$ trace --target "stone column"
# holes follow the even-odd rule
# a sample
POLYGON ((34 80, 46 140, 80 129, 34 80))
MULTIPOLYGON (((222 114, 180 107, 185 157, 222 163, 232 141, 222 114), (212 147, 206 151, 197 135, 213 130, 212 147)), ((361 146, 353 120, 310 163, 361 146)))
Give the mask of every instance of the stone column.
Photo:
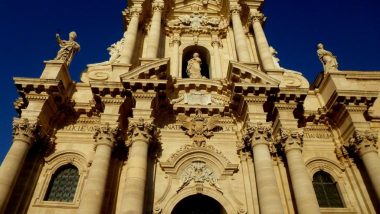
POLYGON ((240 5, 235 5, 230 8, 232 22, 233 24, 233 29, 235 40, 235 44, 239 61, 244 62, 249 62, 251 61, 249 53, 248 46, 246 39, 246 37, 242 24, 241 20, 240 15, 241 8, 240 5))
POLYGON ((30 123, 27 119, 21 118, 23 119, 14 119, 13 126, 13 143, 2 164, 0 168, 0 213, 3 213, 6 207, 14 186, 18 178, 20 172, 22 168, 26 157, 30 148, 34 141, 38 126, 37 123, 30 123))
POLYGON ((108 173, 112 150, 115 142, 115 137, 118 132, 117 128, 113 129, 107 124, 97 129, 94 137, 96 140, 96 149, 87 180, 83 191, 82 200, 79 208, 78 213, 88 214, 89 213, 96 214, 102 212, 102 208, 104 196, 108 173))
POLYGON ((179 47, 181 43, 180 36, 180 34, 178 33, 174 33, 171 38, 172 51, 171 64, 171 72, 173 77, 177 77, 181 76, 181 70, 179 67, 179 47))
POLYGON ((135 123, 131 123, 128 132, 128 139, 129 153, 127 163, 127 169, 126 176, 125 187, 122 200, 122 214, 142 214, 144 209, 144 202, 147 170, 148 158, 148 152, 149 144, 155 141, 158 135, 158 129, 154 125, 143 121, 145 120, 141 119, 135 123))
POLYGON ((149 36, 147 44, 147 58, 157 58, 159 45, 160 44, 161 26, 161 21, 162 11, 164 7, 164 2, 161 0, 157 0, 152 3, 153 14, 151 22, 151 28, 150 26, 149 36))
POLYGON ((297 209, 299 214, 319 214, 320 210, 319 206, 310 175, 308 173, 302 157, 303 137, 303 131, 294 129, 292 130, 288 130, 281 128, 277 143, 279 143, 284 152, 285 152, 290 175, 293 190, 296 202, 297 209))
POLYGON ((272 160, 269 147, 272 142, 272 128, 269 124, 256 123, 258 124, 248 124, 246 131, 246 133, 243 138, 246 144, 250 146, 253 152, 255 169, 256 180, 258 192, 259 201, 260 209, 260 213, 267 214, 282 214, 284 209, 283 209, 274 171, 272 160))
POLYGON ((124 38, 125 40, 123 48, 121 52, 120 63, 129 64, 130 64, 134 53, 135 46, 138 30, 139 22, 139 18, 142 11, 142 9, 141 5, 134 5, 133 7, 129 9, 129 13, 130 19, 127 31, 124 34, 124 38))
POLYGON ((215 71, 215 79, 222 79, 223 77, 222 71, 221 68, 221 61, 219 47, 220 49, 221 43, 220 38, 218 36, 214 36, 212 41, 212 45, 214 52, 215 71))
POLYGON ((353 150, 362 160, 363 162, 377 196, 378 201, 380 202, 380 159, 378 153, 377 141, 378 139, 376 134, 369 131, 363 131, 355 130, 352 137, 350 139, 347 146, 353 150))
POLYGON ((273 61, 272 54, 270 50, 269 45, 262 27, 262 22, 266 21, 265 20, 265 16, 260 12, 256 10, 253 10, 250 15, 252 20, 253 30, 254 30, 255 38, 261 61, 265 70, 272 70, 276 68, 274 63, 273 61))

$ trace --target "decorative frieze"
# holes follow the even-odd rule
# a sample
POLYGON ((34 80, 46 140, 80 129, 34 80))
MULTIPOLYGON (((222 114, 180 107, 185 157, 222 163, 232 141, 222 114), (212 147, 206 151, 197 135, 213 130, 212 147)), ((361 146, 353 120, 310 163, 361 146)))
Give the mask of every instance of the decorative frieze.
POLYGON ((303 138, 304 134, 302 129, 290 129, 280 128, 280 132, 277 137, 276 142, 285 152, 285 153, 291 150, 295 149, 302 150, 304 141, 303 142, 303 138))
POLYGON ((360 156, 362 156, 367 153, 370 152, 377 152, 378 148, 377 142, 378 138, 377 134, 374 133, 368 130, 362 131, 358 130, 354 130, 353 135, 345 146, 360 156))
POLYGON ((217 123, 220 118, 220 115, 216 115, 207 118, 203 116, 201 110, 197 108, 196 115, 192 117, 184 116, 186 115, 181 115, 178 117, 182 124, 182 127, 186 129, 186 134, 192 138, 195 145, 200 147, 205 146, 206 139, 211 137, 214 135, 212 130, 216 128, 217 126, 216 122, 217 123))

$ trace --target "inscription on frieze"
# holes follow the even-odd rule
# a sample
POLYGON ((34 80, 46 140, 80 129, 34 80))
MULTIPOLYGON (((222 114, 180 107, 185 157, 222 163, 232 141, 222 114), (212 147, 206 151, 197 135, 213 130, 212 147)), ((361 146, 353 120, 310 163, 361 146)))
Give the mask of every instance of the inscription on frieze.
POLYGON ((304 134, 304 138, 315 139, 328 139, 332 138, 332 134, 328 132, 305 132, 304 134))
POLYGON ((63 130, 63 131, 78 132, 85 132, 92 133, 96 131, 96 126, 80 125, 76 124, 74 125, 69 125, 64 127, 63 130))

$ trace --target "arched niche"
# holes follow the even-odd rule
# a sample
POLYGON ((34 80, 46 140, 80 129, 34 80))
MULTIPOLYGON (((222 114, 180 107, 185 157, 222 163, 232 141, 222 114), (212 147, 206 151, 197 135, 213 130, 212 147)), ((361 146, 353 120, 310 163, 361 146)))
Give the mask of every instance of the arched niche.
POLYGON ((193 58, 193 53, 198 53, 202 61, 201 68, 201 75, 205 77, 206 78, 211 79, 212 77, 211 73, 212 69, 211 64, 212 66, 210 54, 209 50, 205 47, 198 45, 191 45, 193 46, 188 46, 183 49, 182 56, 182 65, 181 69, 182 73, 182 78, 189 78, 189 77, 186 71, 187 69, 188 61, 193 58))

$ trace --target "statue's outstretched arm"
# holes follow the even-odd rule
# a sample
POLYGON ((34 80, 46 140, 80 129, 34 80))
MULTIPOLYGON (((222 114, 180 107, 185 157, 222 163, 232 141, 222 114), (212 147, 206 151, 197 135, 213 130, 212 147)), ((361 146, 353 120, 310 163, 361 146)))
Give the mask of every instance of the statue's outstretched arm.
POLYGON ((59 34, 57 32, 56 34, 56 40, 59 45, 60 43, 61 45, 62 41, 59 34))

